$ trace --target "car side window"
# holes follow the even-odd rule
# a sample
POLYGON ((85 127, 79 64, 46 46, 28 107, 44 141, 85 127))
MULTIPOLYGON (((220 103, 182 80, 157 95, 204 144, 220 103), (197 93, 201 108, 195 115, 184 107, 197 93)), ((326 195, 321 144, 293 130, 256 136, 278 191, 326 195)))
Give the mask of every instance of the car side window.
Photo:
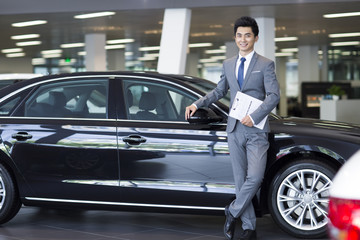
POLYGON ((29 99, 25 102, 25 117, 49 117, 72 118, 107 118, 108 80, 106 79, 97 79, 95 80, 81 80, 65 81, 43 85, 37 89, 29 99))
POLYGON ((137 80, 124 80, 124 87, 125 105, 127 112, 127 118, 133 120, 144 120, 167 121, 185 121, 185 108, 196 100, 195 98, 184 91, 184 90, 176 88, 172 86, 161 83, 139 81, 137 80))
POLYGON ((18 96, 8 101, 4 104, 1 106, 0 107, 0 116, 5 116, 9 115, 9 114, 13 108, 17 105, 21 98, 22 97, 18 96))

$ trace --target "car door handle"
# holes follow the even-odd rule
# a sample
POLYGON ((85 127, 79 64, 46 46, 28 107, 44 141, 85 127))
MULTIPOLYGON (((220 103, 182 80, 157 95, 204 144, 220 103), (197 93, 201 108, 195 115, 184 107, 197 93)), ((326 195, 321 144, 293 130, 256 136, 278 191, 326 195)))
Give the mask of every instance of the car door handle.
POLYGON ((32 135, 27 133, 28 132, 19 132, 14 134, 13 133, 12 138, 13 138, 20 141, 23 140, 31 139, 32 137, 32 135))
POLYGON ((129 144, 130 145, 140 145, 141 143, 145 143, 146 141, 146 139, 138 135, 130 135, 128 136, 123 138, 123 142, 125 142, 129 144))

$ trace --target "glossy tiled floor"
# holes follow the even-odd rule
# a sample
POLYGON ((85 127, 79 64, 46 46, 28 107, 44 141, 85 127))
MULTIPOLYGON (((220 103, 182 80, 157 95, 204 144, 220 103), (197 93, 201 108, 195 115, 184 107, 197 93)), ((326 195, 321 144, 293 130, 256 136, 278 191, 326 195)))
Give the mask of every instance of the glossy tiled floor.
MULTIPOLYGON (((83 240, 100 240, 104 239, 121 240, 213 240, 224 239, 222 232, 224 217, 220 216, 187 215, 177 214, 140 213, 124 212, 88 211, 53 210, 28 207, 23 207, 15 218, 8 223, 0 227, 0 240, 37 240, 41 239, 54 240, 70 239, 83 240)), ((258 239, 275 240, 293 240, 295 239, 284 233, 275 225, 270 216, 266 216, 258 219, 258 239)))

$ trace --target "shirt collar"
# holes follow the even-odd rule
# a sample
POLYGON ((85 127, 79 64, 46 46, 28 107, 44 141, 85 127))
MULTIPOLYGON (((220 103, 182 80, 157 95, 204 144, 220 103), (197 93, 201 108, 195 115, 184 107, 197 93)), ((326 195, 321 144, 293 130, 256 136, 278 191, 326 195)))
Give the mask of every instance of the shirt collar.
MULTIPOLYGON (((250 62, 250 61, 252 58, 255 52, 254 50, 245 56, 246 62, 250 62)), ((244 56, 239 55, 241 54, 239 53, 238 61, 240 61, 240 59, 244 56)))

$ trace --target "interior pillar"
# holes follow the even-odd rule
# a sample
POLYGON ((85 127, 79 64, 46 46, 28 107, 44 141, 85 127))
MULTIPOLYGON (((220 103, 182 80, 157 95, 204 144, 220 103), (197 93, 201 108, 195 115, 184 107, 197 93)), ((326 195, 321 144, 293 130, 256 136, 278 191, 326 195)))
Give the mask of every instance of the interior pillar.
POLYGON ((163 25, 160 46, 160 50, 157 68, 158 72, 166 73, 181 74, 185 74, 186 58, 188 47, 188 43, 190 28, 191 10, 183 8, 175 9, 166 9, 164 15, 163 25))
POLYGON ((85 62, 86 70, 89 71, 105 71, 107 63, 106 62, 106 52, 105 48, 106 40, 106 35, 102 33, 94 33, 90 34, 86 34, 85 39, 85 52, 86 50, 85 62))

